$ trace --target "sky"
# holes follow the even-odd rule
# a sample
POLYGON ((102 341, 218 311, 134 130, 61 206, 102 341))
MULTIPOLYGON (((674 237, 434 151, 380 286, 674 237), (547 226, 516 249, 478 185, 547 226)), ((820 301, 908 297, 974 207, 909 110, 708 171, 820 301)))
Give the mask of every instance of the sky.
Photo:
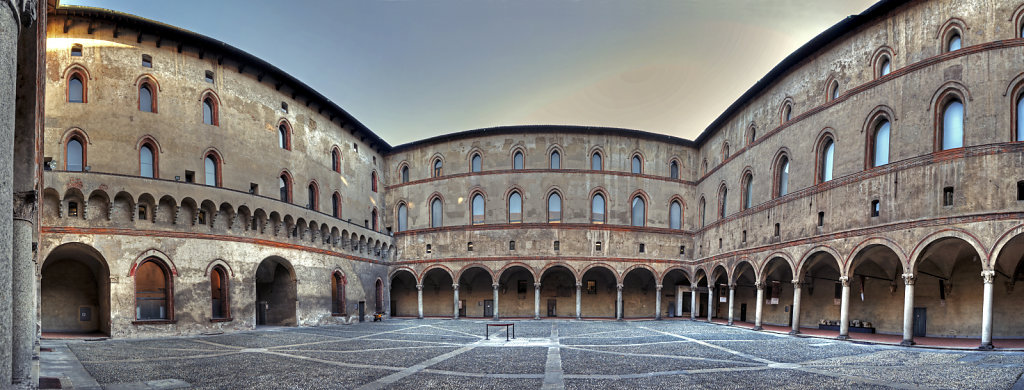
POLYGON ((61 4, 86 5, 130 13, 200 33, 225 42, 261 58, 298 78, 338 104, 390 144, 396 145, 451 132, 505 125, 562 124, 629 128, 693 139, 733 102, 790 53, 832 25, 871 6, 876 0, 427 0, 292 0, 288 1, 216 0, 141 1, 137 0, 61 0, 61 4))

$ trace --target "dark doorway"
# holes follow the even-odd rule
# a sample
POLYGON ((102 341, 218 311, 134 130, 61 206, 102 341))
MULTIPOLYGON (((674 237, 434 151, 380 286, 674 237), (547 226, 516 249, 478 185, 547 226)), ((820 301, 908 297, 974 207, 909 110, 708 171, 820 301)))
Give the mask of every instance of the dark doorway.
POLYGON ((550 317, 557 317, 557 309, 556 311, 557 304, 557 300, 553 299, 549 299, 548 301, 547 299, 547 316, 550 317))
POLYGON ((109 334, 110 316, 110 276, 105 260, 94 249, 83 244, 70 243, 62 245, 50 252, 43 264, 40 283, 40 319, 43 332, 79 333, 86 334, 98 333, 109 334))
POLYGON ((742 322, 746 322, 747 320, 747 305, 746 303, 742 303, 740 307, 740 321, 742 322))
POLYGON ((365 320, 365 313, 366 305, 365 301, 359 301, 358 304, 359 322, 364 322, 365 320))
POLYGON ((915 307, 913 310, 913 322, 912 326, 913 330, 913 337, 926 337, 927 321, 926 308, 922 307, 915 307))
POLYGON ((257 325, 297 326, 296 309, 297 294, 294 275, 290 263, 283 259, 276 257, 270 257, 261 262, 256 272, 256 309, 257 325))
POLYGON ((398 304, 396 300, 392 300, 390 304, 390 316, 393 317, 397 317, 398 315, 397 310, 398 304))
POLYGON ((459 303, 459 316, 462 317, 466 317, 466 311, 467 309, 466 304, 466 300, 460 300, 459 303))
POLYGON ((486 317, 493 317, 493 300, 484 300, 483 309, 483 316, 486 317))

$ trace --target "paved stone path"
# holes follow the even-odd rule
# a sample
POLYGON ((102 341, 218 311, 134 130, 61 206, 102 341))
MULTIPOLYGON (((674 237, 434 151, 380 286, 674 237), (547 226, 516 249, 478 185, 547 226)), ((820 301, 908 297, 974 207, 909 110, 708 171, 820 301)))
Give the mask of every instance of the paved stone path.
POLYGON ((517 338, 506 342, 503 329, 485 341, 483 321, 427 319, 311 328, 278 328, 212 336, 151 339, 94 341, 44 340, 43 347, 54 348, 54 352, 42 352, 41 375, 61 377, 76 388, 139 388, 162 389, 185 388, 322 388, 326 389, 499 388, 581 389, 586 388, 707 388, 716 390, 738 388, 1003 388, 1024 387, 1024 382, 1018 383, 1024 370, 1024 352, 949 351, 860 344, 815 338, 803 338, 689 321, 603 322, 591 321, 515 321, 517 338))

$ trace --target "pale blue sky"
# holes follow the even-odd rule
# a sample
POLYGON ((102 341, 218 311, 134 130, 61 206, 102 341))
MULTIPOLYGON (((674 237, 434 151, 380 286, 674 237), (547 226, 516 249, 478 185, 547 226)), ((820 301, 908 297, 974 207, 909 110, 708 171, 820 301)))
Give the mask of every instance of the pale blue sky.
POLYGON ((297 77, 340 105, 392 145, 446 133, 491 126, 525 124, 573 124, 632 128, 693 139, 739 96, 791 52, 844 17, 862 12, 876 0, 797 1, 793 0, 494 0, 292 1, 192 0, 158 1, 121 0, 63 0, 62 4, 88 5, 130 13, 208 35, 256 55, 297 77))

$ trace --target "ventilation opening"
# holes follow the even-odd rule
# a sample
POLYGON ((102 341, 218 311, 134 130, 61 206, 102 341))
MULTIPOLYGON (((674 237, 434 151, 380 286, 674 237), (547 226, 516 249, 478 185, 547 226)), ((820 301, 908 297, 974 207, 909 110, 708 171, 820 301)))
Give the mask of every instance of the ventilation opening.
POLYGON ((426 244, 426 253, 428 254, 432 253, 432 245, 430 244, 426 244))
POLYGON ((679 247, 679 254, 681 255, 685 255, 685 245, 679 247))
POLYGON ((602 251, 602 243, 601 241, 597 241, 595 244, 595 251, 602 251))
POLYGON ((473 242, 467 242, 467 251, 472 252, 474 250, 474 246, 473 242))
POLYGON ((825 213, 824 212, 820 212, 818 213, 817 226, 819 227, 823 227, 825 213))
POLYGON ((195 181, 195 172, 186 170, 185 175, 185 181, 188 183, 194 183, 195 181))
POLYGON ((641 253, 645 253, 645 244, 643 243, 639 243, 638 252, 641 253))
POLYGON ((873 200, 871 203, 871 216, 874 217, 878 217, 880 214, 880 204, 879 200, 873 200))
POLYGON ((254 183, 250 183, 249 194, 254 195, 258 195, 259 193, 259 188, 258 184, 254 183))
POLYGON ((516 243, 513 239, 512 241, 509 241, 509 249, 510 251, 514 251, 516 248, 516 243))
POLYGON ((213 71, 208 70, 206 71, 205 72, 205 81, 209 83, 214 83, 214 75, 213 71))
POLYGON ((747 241, 747 232, 748 231, 744 230, 742 232, 742 243, 744 243, 744 245, 747 241))
POLYGON ((553 243, 553 247, 554 251, 559 251, 560 249, 560 241, 554 241, 553 243))
POLYGON ((953 206, 954 191, 954 187, 945 187, 943 190, 943 206, 953 206))
POLYGON ((281 109, 284 113, 288 113, 289 112, 288 105, 286 102, 282 102, 281 105, 281 109))
POLYGON ((780 236, 780 225, 779 223, 775 223, 774 226, 774 237, 776 237, 776 238, 780 236))
POLYGON ((144 54, 142 56, 142 65, 143 67, 152 68, 152 58, 150 55, 144 54))

